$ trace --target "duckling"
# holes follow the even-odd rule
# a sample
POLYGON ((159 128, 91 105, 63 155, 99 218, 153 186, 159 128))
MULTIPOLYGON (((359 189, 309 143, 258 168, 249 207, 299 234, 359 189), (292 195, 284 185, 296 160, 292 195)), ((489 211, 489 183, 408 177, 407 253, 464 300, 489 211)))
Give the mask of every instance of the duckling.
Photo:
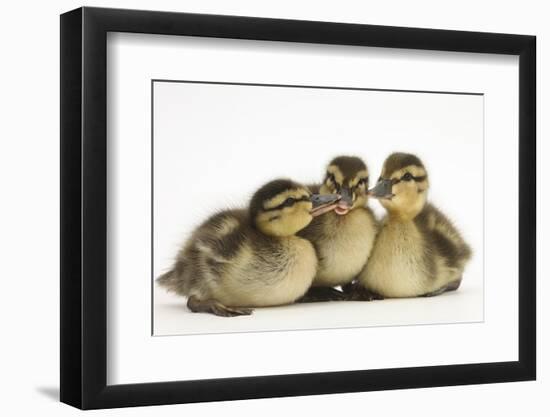
POLYGON ((305 187, 290 180, 281 179, 270 182, 263 186, 253 195, 248 208, 222 211, 209 218, 197 228, 179 252, 172 269, 156 279, 160 285, 180 295, 187 297, 187 307, 194 312, 206 312, 225 317, 252 314, 252 307, 274 306, 291 303, 303 296, 312 283, 317 267, 317 258, 312 244, 304 238, 296 236, 297 232, 307 226, 314 217, 334 208, 339 196, 332 195, 326 196, 314 195, 305 187))
POLYGON ((348 285, 360 273, 368 259, 374 242, 378 227, 376 219, 372 211, 367 205, 367 194, 369 179, 369 173, 366 165, 362 159, 354 156, 339 156, 330 161, 326 170, 324 181, 321 185, 309 186, 314 191, 324 195, 337 194, 341 196, 336 208, 325 215, 316 218, 304 229, 298 234, 313 243, 317 253, 319 261, 317 272, 311 288, 301 302, 315 301, 338 300, 344 299, 344 294, 333 287, 348 285))
POLYGON ((385 161, 380 178, 369 194, 377 198, 387 212, 368 262, 358 278, 358 284, 350 299, 367 300, 389 297, 402 297, 431 296, 458 289, 461 283, 463 271, 472 253, 456 228, 439 210, 427 201, 429 183, 427 170, 417 156, 406 153, 393 153, 385 161))

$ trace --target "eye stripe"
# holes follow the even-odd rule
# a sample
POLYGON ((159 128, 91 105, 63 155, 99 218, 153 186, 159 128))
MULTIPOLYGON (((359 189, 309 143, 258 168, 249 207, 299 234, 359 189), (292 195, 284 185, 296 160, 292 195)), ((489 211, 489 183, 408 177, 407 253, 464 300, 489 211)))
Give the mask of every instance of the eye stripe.
POLYGON ((325 180, 325 182, 328 181, 335 185, 337 185, 336 178, 335 180, 335 175, 331 173, 327 173, 325 180))
MULTIPOLYGON (((426 175, 422 176, 415 176, 411 175, 411 180, 413 180, 416 182, 420 182, 424 181, 427 177, 426 175)), ((397 178, 391 179, 392 185, 394 185, 399 183, 402 181, 406 181, 408 180, 404 179, 405 175, 410 173, 406 173, 406 174, 401 177, 402 178, 397 178)), ((381 176, 380 179, 377 181, 381 181, 383 179, 381 176)))
POLYGON ((309 196, 303 196, 299 198, 290 197, 280 204, 274 207, 268 208, 264 208, 264 211, 270 211, 277 210, 281 209, 285 207, 289 207, 295 204, 296 203, 305 201, 310 202, 311 200, 309 196), (292 199, 292 203, 287 202, 291 199, 292 199))
POLYGON ((357 183, 355 187, 357 187, 363 184, 365 184, 367 186, 369 182, 369 177, 364 177, 360 179, 357 183))

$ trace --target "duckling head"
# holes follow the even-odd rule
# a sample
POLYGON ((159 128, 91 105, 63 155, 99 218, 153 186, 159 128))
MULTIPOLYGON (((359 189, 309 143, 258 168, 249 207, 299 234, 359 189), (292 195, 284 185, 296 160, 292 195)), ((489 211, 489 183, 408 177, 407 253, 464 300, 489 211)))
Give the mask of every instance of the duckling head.
POLYGON ((331 161, 328 165, 324 181, 320 189, 320 194, 338 194, 342 196, 337 207, 333 210, 340 215, 346 215, 349 211, 358 207, 362 207, 366 205, 368 197, 367 193, 369 181, 369 174, 366 165, 361 158, 351 156, 338 156, 331 161))
POLYGON ((413 219, 423 208, 426 202, 429 185, 427 172, 421 160, 416 155, 405 153, 393 153, 385 160, 381 175, 375 187, 369 190, 369 195, 377 198, 390 215, 396 218, 407 220, 413 219))
POLYGON ((279 179, 270 182, 261 187, 252 197, 249 209, 251 218, 256 228, 266 235, 281 237, 292 236, 309 224, 315 216, 325 213, 335 208, 341 196, 332 194, 328 195, 312 194, 307 187, 286 179, 279 179))

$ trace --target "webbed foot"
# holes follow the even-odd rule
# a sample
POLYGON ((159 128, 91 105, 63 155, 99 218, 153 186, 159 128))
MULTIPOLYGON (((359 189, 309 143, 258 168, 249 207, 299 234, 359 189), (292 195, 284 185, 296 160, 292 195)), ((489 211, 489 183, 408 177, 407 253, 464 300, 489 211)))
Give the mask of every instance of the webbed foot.
POLYGON ((348 283, 341 286, 342 290, 342 291, 346 296, 352 293, 356 285, 357 285, 355 281, 348 283))
POLYGON ((358 283, 353 283, 352 287, 348 288, 346 295, 346 301, 366 301, 383 300, 384 296, 372 291, 367 289, 358 283))
POLYGON ((341 301, 345 300, 345 294, 342 292, 331 287, 311 287, 305 295, 301 298, 295 301, 301 303, 318 302, 329 301, 341 301))
POLYGON ((237 307, 232 307, 226 306, 219 302, 211 299, 207 300, 200 300, 194 296, 190 296, 187 302, 188 308, 193 312, 199 312, 210 313, 218 316, 225 317, 231 317, 243 315, 249 315, 253 313, 253 309, 249 308, 237 307))

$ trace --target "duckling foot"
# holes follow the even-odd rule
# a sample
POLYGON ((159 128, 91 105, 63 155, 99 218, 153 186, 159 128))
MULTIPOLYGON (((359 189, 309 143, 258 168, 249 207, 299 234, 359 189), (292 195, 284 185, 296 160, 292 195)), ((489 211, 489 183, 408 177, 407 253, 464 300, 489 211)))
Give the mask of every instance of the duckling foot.
POLYGON ((253 309, 249 308, 231 307, 226 306, 219 302, 211 299, 207 300, 200 300, 194 296, 190 296, 188 300, 187 305, 189 309, 193 312, 201 312, 210 313, 218 316, 225 317, 231 317, 243 315, 249 315, 253 313, 253 309))
POLYGON ((301 298, 296 301, 302 303, 316 302, 331 301, 343 301, 345 298, 345 294, 342 292, 331 287, 311 287, 305 295, 301 298))
POLYGON ((432 292, 422 295, 424 297, 429 297, 436 296, 448 291, 454 291, 458 289, 461 283, 462 278, 459 279, 454 281, 432 292))
POLYGON ((343 285, 341 286, 342 290, 343 293, 347 296, 353 292, 357 284, 355 281, 343 285))
POLYGON ((346 301, 367 301, 382 300, 385 298, 379 294, 369 290, 359 284, 355 284, 350 288, 348 288, 346 295, 346 301))

